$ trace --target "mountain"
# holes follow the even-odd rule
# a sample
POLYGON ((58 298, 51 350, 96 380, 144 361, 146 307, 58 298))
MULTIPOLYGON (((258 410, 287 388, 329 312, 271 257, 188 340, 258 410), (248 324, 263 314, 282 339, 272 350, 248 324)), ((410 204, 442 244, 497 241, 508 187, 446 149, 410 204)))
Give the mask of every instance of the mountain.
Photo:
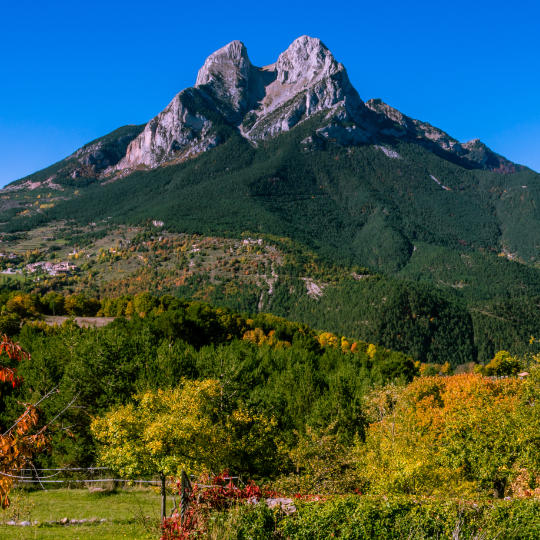
POLYGON ((320 40, 302 36, 293 42, 274 64, 260 68, 252 65, 243 42, 234 41, 210 55, 199 71, 195 86, 179 93, 164 110, 149 122, 142 133, 130 143, 125 158, 116 165, 115 170, 135 169, 142 166, 152 168, 172 160, 181 161, 213 148, 225 140, 219 125, 234 126, 244 138, 253 143, 276 136, 321 111, 327 112, 328 123, 353 120, 361 117, 365 107, 349 81, 344 67, 338 63, 320 40))
POLYGON ((88 178, 97 178, 106 170, 115 165, 125 156, 128 146, 143 130, 144 126, 129 125, 117 129, 112 132, 85 145, 63 160, 47 168, 8 185, 4 190, 11 191, 25 189, 34 190, 40 187, 48 187, 54 189, 59 189, 59 185, 55 182, 69 179, 88 178))
POLYGON ((223 124, 235 127, 241 135, 253 144, 277 136, 319 113, 324 111, 324 120, 314 136, 322 140, 332 139, 343 145, 402 139, 421 143, 433 151, 454 159, 463 166, 493 170, 508 173, 523 169, 491 151, 478 140, 462 144, 440 130, 426 123, 412 119, 378 100, 371 100, 365 105, 350 82, 345 69, 319 39, 301 35, 280 55, 275 63, 261 68, 254 66, 249 59, 246 47, 239 41, 234 41, 210 55, 199 71, 195 86, 179 92, 166 108, 146 125, 142 133, 130 143, 124 158, 106 172, 110 174, 117 170, 125 173, 142 167, 153 168, 166 163, 183 161, 215 147, 223 142, 225 138, 219 127, 223 124))
POLYGON ((290 236, 314 248, 382 271, 399 271, 412 257, 419 242, 440 246, 483 249, 525 262, 537 261, 540 242, 540 217, 537 210, 539 175, 493 152, 478 140, 462 143, 430 124, 409 117, 376 98, 364 102, 350 82, 346 70, 319 39, 301 35, 270 66, 254 67, 243 43, 235 40, 209 56, 198 73, 195 85, 178 93, 166 108, 144 126, 126 126, 81 148, 63 161, 6 187, 0 205, 6 218, 6 231, 32 227, 34 223, 69 217, 91 221, 106 213, 124 221, 158 218, 177 228, 209 229, 217 233, 252 230, 290 236), (35 204, 39 190, 48 190, 48 204, 35 204), (229 215, 231 207, 241 211, 236 219, 229 215), (216 218, 208 220, 208 213, 215 207, 216 218))
POLYGON ((456 163, 469 168, 479 168, 504 173, 512 173, 525 170, 525 167, 518 165, 495 153, 479 140, 475 139, 465 143, 461 143, 443 131, 427 123, 409 117, 378 99, 371 99, 366 104, 368 108, 377 114, 380 132, 399 139, 419 143, 435 153, 450 160, 454 159, 456 163))
MULTIPOLYGON (((258 68, 251 63, 245 45, 239 41, 234 41, 210 55, 199 71, 195 85, 178 93, 166 108, 144 126, 126 126, 85 146, 55 166, 47 180, 54 183, 54 175, 75 178, 103 178, 185 161, 222 144, 230 134, 223 126, 232 127, 253 145, 280 135, 320 113, 320 125, 305 143, 316 144, 331 141, 345 146, 406 141, 422 145, 433 152, 464 167, 511 173, 525 169, 493 152, 477 139, 466 143, 460 143, 439 129, 409 117, 377 99, 364 103, 350 82, 346 70, 319 39, 301 35, 282 53, 274 64, 258 68)), ((35 185, 32 175, 25 180, 35 185)))
MULTIPOLYGON (((363 101, 349 80, 346 70, 319 39, 303 36, 294 41, 270 66, 254 67, 242 42, 234 41, 210 55, 198 73, 195 85, 180 92, 161 113, 142 126, 126 126, 87 145, 57 164, 10 184, 0 192, 0 232, 7 245, 35 247, 34 237, 51 234, 79 247, 92 241, 97 254, 116 227, 158 224, 170 233, 234 239, 264 237, 280 245, 294 245, 295 261, 278 252, 243 272, 254 273, 247 305, 238 290, 234 302, 214 270, 207 275, 190 266, 190 275, 172 279, 185 268, 166 266, 168 284, 178 282, 178 293, 213 298, 211 290, 224 292, 218 297, 236 309, 266 309, 283 315, 308 316, 313 324, 351 333, 368 318, 359 307, 362 302, 379 303, 388 297, 383 286, 371 300, 359 276, 381 274, 394 279, 424 282, 467 307, 467 318, 498 317, 491 306, 504 306, 511 299, 522 313, 533 313, 540 293, 540 175, 495 153, 479 140, 460 142, 435 126, 409 117, 378 99, 363 101), (321 260, 327 265, 323 281, 310 288, 317 298, 306 298, 306 283, 313 283, 321 260), (346 285, 329 285, 347 279, 346 285)), ((133 278, 133 266, 126 265, 124 284, 133 278)))

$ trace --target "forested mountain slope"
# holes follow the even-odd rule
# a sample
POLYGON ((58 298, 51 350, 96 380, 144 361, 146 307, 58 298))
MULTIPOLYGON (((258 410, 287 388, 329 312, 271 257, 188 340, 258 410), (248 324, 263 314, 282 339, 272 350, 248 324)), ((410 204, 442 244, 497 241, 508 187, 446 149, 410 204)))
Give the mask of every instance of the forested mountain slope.
MULTIPOLYGON (((239 238, 251 235, 286 239, 350 276, 353 266, 394 278, 424 282, 462 307, 467 317, 491 317, 493 305, 524 306, 540 295, 540 175, 495 153, 478 140, 462 143, 434 126, 407 116, 379 100, 363 101, 348 79, 347 72, 320 40, 301 36, 271 66, 252 66, 243 43, 232 42, 210 56, 199 72, 195 86, 178 93, 168 107, 144 126, 127 126, 89 144, 57 164, 8 186, 1 193, 1 231, 5 240, 50 224, 62 224, 64 234, 71 228, 112 228, 124 225, 144 227, 154 222, 170 233, 239 238)), ((349 331, 368 340, 374 321, 353 328, 351 320, 365 321, 364 305, 369 295, 361 283, 344 284, 337 277, 323 287, 320 303, 328 306, 317 314, 317 300, 305 297, 305 289, 289 281, 314 277, 302 270, 293 275, 276 265, 275 285, 267 286, 266 282, 236 304, 228 296, 226 301, 232 308, 264 309, 303 320, 309 315, 310 323, 349 331), (333 286, 357 291, 343 299, 333 286), (264 304, 258 298, 272 290, 264 304), (304 296, 293 301, 301 288, 304 296)), ((464 357, 472 353, 470 319, 465 332, 464 357)), ((189 289, 189 294, 210 290, 203 278, 189 289)), ((177 293, 187 294, 186 286, 180 285, 177 293)), ((536 308, 520 309, 520 313, 533 313, 536 308)), ((409 353, 416 345, 402 346, 409 353)), ((493 343, 482 353, 489 356, 493 343)))
POLYGON ((318 124, 317 116, 288 133, 254 147, 233 132, 227 142, 195 159, 176 165, 141 171, 108 183, 95 182, 75 196, 33 215, 12 218, 3 228, 12 231, 30 228, 50 220, 75 219, 80 223, 96 221, 110 215, 116 222, 139 223, 152 219, 163 220, 167 227, 177 231, 217 234, 238 234, 245 231, 262 232, 291 237, 329 256, 387 272, 400 271, 412 258, 417 245, 437 246, 465 252, 481 250, 532 263, 536 262, 540 240, 540 226, 536 202, 540 186, 540 176, 529 170, 506 174, 460 167, 413 143, 403 142, 390 146, 367 145, 346 147, 327 141, 322 148, 313 149, 305 140, 318 124))

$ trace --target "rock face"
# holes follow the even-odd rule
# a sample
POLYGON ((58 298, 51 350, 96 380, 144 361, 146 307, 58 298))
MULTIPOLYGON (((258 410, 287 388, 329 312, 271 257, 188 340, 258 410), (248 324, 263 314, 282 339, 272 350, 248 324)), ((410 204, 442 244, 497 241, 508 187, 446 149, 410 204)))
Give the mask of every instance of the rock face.
POLYGON ((465 153, 464 157, 471 162, 476 164, 481 168, 505 174, 508 173, 513 173, 524 169, 524 167, 516 164, 494 152, 478 139, 474 139, 461 145, 465 153))
MULTIPOLYGON (((115 166, 116 170, 155 167, 172 160, 181 161, 214 147, 221 142, 216 117, 227 124, 236 127, 244 137, 253 142, 287 131, 302 121, 322 111, 329 111, 328 125, 333 137, 339 136, 340 126, 344 121, 351 122, 362 117, 365 106, 350 82, 345 69, 319 39, 303 36, 293 42, 274 64, 260 68, 251 64, 244 43, 234 41, 210 55, 199 71, 195 86, 179 93, 166 108, 148 123, 141 134, 129 145, 125 157, 115 166)), ((367 136, 352 133, 350 124, 342 133, 347 141, 365 141, 367 136)), ((324 131, 323 137, 330 136, 324 131)))
POLYGON ((293 42, 286 51, 281 54, 275 64, 262 68, 262 72, 267 74, 269 80, 264 89, 264 94, 259 105, 245 120, 242 126, 242 134, 253 140, 269 138, 290 129, 302 121, 322 111, 329 111, 336 116, 335 120, 350 120, 361 115, 364 105, 348 78, 345 68, 335 60, 332 54, 319 39, 302 36, 293 42))
POLYGON ((442 152, 444 157, 453 157, 461 165, 471 168, 479 168, 491 170, 503 173, 511 173, 524 168, 515 164, 490 150, 487 146, 478 139, 463 143, 453 138, 445 132, 428 123, 408 117, 379 99, 373 99, 366 102, 367 108, 374 112, 379 133, 392 137, 418 142, 436 153, 442 152))
POLYGON ((250 99, 255 90, 256 80, 256 69, 252 65, 248 57, 247 50, 243 43, 239 41, 234 41, 210 55, 198 73, 195 86, 207 92, 212 98, 217 108, 226 108, 223 112, 230 122, 238 122, 251 104, 250 99))
POLYGON ((320 147, 329 142, 342 145, 375 144, 380 143, 391 144, 392 140, 406 140, 416 142, 445 157, 466 166, 509 172, 516 170, 515 165, 494 153, 478 140, 463 144, 437 128, 407 116, 379 100, 371 100, 365 104, 351 84, 345 69, 319 39, 301 35, 280 55, 275 63, 264 67, 256 67, 250 62, 246 48, 240 41, 233 41, 209 56, 199 71, 195 85, 179 93, 164 110, 151 120, 140 134, 130 142, 124 157, 108 169, 106 173, 129 172, 138 168, 150 168, 191 158, 220 144, 224 136, 220 129, 224 124, 234 129, 253 144, 287 131, 315 115, 320 115, 320 123, 311 136, 303 142, 307 150, 320 147))
POLYGON ((143 126, 124 126, 101 138, 84 146, 66 159, 73 159, 75 163, 70 172, 70 177, 75 178, 86 176, 97 176, 107 169, 116 165, 125 155, 129 144, 135 137, 141 133, 143 126))
POLYGON ((197 89, 189 88, 179 93, 164 110, 151 120, 145 127, 142 133, 129 144, 125 157, 118 164, 114 169, 135 169, 140 167, 152 168, 172 159, 186 159, 216 146, 219 142, 213 123, 206 115, 205 111, 209 104, 204 102, 204 96, 197 89))

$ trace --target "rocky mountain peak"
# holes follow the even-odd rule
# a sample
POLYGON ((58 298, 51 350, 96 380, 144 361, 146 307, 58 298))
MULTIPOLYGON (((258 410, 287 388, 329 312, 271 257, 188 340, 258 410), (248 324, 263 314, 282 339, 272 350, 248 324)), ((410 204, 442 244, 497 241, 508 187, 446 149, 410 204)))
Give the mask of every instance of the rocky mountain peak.
POLYGON ((143 131, 129 145, 124 158, 104 174, 123 170, 125 174, 139 167, 156 167, 164 164, 184 161, 221 144, 225 138, 223 126, 235 129, 252 144, 278 135, 317 115, 320 121, 311 138, 313 145, 326 141, 347 146, 351 145, 404 140, 422 145, 445 158, 467 167, 506 171, 512 169, 510 165, 477 141, 463 144, 436 127, 409 117, 380 100, 371 100, 365 105, 350 82, 346 71, 320 39, 304 35, 293 41, 274 63, 263 67, 256 67, 251 63, 245 46, 240 40, 232 41, 209 56, 198 73, 195 86, 181 91, 162 112, 148 122, 143 131))
POLYGON ((242 134, 251 140, 257 140, 275 136, 284 131, 288 131, 301 122, 323 111, 329 112, 328 125, 345 120, 353 123, 364 106, 356 91, 351 85, 344 67, 334 57, 327 47, 319 39, 303 35, 298 38, 280 55, 275 63, 259 69, 259 75, 265 77, 264 88, 261 97, 245 119, 241 127, 242 134))
POLYGON ((249 100, 249 83, 252 67, 245 45, 240 41, 236 40, 229 43, 209 56, 199 71, 197 77, 195 87, 205 87, 218 102, 224 102, 236 112, 245 109, 249 100))
POLYGON ((327 111, 329 115, 327 122, 335 132, 337 122, 354 120, 356 112, 364 108, 363 103, 349 81, 345 69, 319 39, 301 35, 280 55, 275 63, 261 68, 251 65, 245 45, 240 41, 233 41, 211 54, 198 72, 195 86, 180 92, 162 112, 148 122, 143 132, 129 145, 125 157, 111 171, 129 171, 139 167, 155 167, 167 162, 177 162, 188 159, 221 143, 218 125, 225 123, 238 129, 242 136, 253 142, 275 136, 320 112, 327 111))
POLYGON ((198 73, 195 86, 199 86, 218 82, 223 84, 235 86, 238 84, 238 79, 248 79, 251 63, 248 56, 246 47, 241 41, 235 40, 226 45, 213 53, 208 57, 198 73))
POLYGON ((320 39, 304 35, 295 40, 291 44, 279 57, 275 65, 277 76, 277 80, 282 84, 288 84, 298 86, 302 85, 307 86, 314 83, 324 77, 330 76, 344 67, 336 61, 332 54, 320 39))

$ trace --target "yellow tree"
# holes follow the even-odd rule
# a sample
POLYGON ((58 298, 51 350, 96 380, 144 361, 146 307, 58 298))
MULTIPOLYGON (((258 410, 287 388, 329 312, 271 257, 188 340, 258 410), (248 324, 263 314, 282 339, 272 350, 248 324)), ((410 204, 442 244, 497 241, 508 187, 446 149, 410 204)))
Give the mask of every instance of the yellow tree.
MULTIPOLYGON (((422 377, 414 381, 393 397, 393 401, 370 426, 361 460, 366 474, 374 490, 426 493, 439 489, 492 489, 496 497, 502 497, 509 482, 525 466, 534 476, 540 471, 538 382, 509 378, 493 380, 478 374, 466 374, 446 377, 422 377)), ((371 401, 375 404, 380 397, 377 393, 371 401)))
POLYGON ((223 411, 223 390, 218 380, 209 379, 198 381, 185 381, 177 388, 164 390, 150 391, 135 396, 133 402, 113 409, 102 417, 94 419, 91 427, 95 438, 101 443, 99 454, 100 462, 127 478, 160 475, 162 491, 162 517, 165 512, 165 479, 169 476, 179 476, 182 470, 195 473, 220 470, 226 467, 237 467, 249 461, 257 466, 257 459, 271 460, 277 457, 275 441, 277 423, 260 415, 254 415, 241 408, 228 412, 223 411))

